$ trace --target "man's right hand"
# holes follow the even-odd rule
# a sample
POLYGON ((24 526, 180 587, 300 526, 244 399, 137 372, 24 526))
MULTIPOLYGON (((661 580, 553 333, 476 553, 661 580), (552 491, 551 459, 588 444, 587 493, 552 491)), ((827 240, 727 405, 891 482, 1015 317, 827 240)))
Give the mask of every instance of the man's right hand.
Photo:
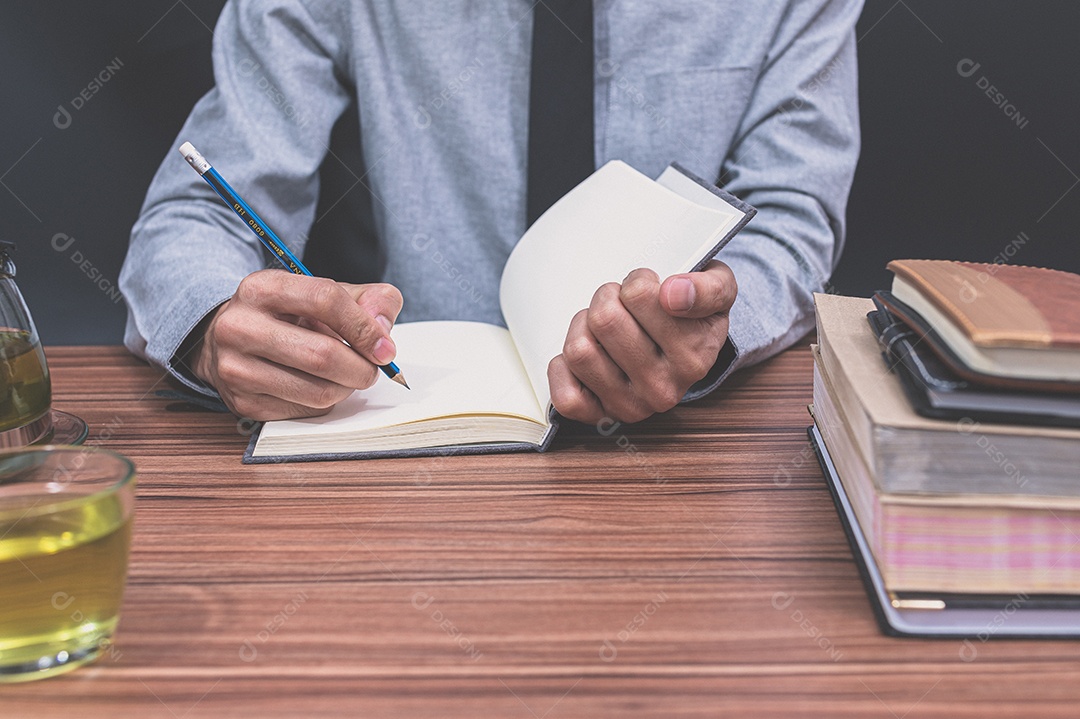
POLYGON ((263 270, 245 277, 232 298, 216 309, 203 323, 203 341, 195 345, 189 364, 197 377, 216 389, 233 413, 260 421, 322 415, 357 389, 370 387, 379 375, 378 367, 395 359, 396 347, 388 334, 403 304, 400 292, 390 284, 351 285, 324 278, 301 276, 277 270, 263 270))

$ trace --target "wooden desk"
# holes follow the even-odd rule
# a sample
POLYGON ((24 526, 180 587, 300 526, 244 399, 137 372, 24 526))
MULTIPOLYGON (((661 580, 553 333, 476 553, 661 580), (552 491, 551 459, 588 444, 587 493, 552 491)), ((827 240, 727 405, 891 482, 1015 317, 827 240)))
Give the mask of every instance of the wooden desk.
POLYGON ((604 436, 591 427, 567 428, 547 454, 258 466, 240 464, 247 428, 228 416, 192 411, 153 394, 165 385, 160 373, 115 348, 57 348, 49 351, 57 405, 91 422, 90 441, 129 454, 139 468, 137 519, 128 587, 114 655, 62 678, 0 688, 0 717, 158 717, 493 717, 716 716, 747 717, 1075 717, 1080 696, 1080 642, 976 641, 977 657, 964 662, 959 641, 890 640, 879 633, 825 485, 805 439, 811 376, 810 353, 802 346, 740 376, 707 400, 604 436))

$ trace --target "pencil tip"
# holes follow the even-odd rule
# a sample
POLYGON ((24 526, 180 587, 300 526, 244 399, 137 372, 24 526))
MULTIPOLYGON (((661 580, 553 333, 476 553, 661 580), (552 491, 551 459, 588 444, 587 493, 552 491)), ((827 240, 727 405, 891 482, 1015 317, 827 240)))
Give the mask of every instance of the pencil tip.
POLYGON ((406 381, 403 374, 399 373, 392 378, 392 379, 403 386, 407 389, 411 390, 411 388, 406 381))

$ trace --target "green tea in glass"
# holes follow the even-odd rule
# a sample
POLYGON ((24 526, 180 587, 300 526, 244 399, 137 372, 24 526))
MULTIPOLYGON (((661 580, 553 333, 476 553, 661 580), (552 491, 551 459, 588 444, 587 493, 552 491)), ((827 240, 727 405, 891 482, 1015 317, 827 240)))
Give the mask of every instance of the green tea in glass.
POLYGON ((127 458, 105 450, 87 447, 50 446, 0 453, 0 683, 42 678, 71 670, 104 654, 120 655, 109 645, 118 622, 127 569, 134 505, 135 468, 127 458))
POLYGON ((48 369, 38 335, 25 303, 15 281, 15 266, 11 259, 12 243, 0 242, 0 449, 23 446, 48 440, 52 434, 51 389, 48 369))

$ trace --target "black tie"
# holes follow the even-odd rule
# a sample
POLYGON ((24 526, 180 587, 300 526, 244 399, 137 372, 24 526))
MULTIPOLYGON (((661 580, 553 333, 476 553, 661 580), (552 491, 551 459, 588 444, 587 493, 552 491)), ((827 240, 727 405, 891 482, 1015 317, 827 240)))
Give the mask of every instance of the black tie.
POLYGON ((534 8, 528 137, 527 226, 531 225, 542 213, 594 170, 593 79, 593 4, 591 0, 540 0, 534 8))

